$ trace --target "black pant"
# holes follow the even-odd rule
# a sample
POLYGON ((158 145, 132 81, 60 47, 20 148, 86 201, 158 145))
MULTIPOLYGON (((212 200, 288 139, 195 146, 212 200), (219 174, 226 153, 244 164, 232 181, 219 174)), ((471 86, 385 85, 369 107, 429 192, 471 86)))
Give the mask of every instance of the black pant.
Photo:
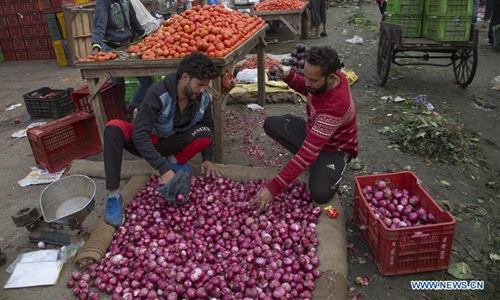
MULTIPOLYGON (((104 137, 104 144, 103 151, 106 179, 106 189, 113 190, 120 188, 120 178, 123 153, 124 149, 135 156, 142 157, 130 138, 126 138, 125 134, 121 128, 117 126, 105 126, 104 137)), ((154 145, 156 149, 164 158, 178 153, 198 138, 213 138, 213 133, 208 127, 196 124, 186 132, 180 132, 166 138, 161 138, 154 145)), ((127 136, 130 136, 130 131, 127 136)))
MULTIPOLYGON (((337 191, 347 165, 351 158, 341 150, 334 152, 327 152, 321 151, 316 160, 310 166, 309 191, 310 189, 311 197, 315 202, 322 204, 326 203, 334 196, 337 191)), ((266 118, 264 125, 264 129, 267 135, 279 143, 293 154, 296 154, 306 138, 306 121, 302 118, 288 114, 281 116, 275 116, 266 118)))

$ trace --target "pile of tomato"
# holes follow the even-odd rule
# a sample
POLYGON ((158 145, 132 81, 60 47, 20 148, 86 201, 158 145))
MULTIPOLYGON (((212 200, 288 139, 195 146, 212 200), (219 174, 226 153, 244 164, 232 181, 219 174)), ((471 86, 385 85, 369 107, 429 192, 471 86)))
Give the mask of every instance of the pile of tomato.
POLYGON ((85 58, 81 58, 77 60, 80 62, 87 62, 100 61, 104 61, 116 59, 117 56, 116 53, 110 52, 99 52, 94 55, 89 55, 85 58))
POLYGON ((261 2, 254 6, 254 11, 258 12, 261 11, 273 11, 292 10, 296 10, 302 8, 305 4, 306 6, 306 2, 298 0, 269 0, 271 1, 261 2))
POLYGON ((261 18, 257 16, 253 16, 235 11, 229 11, 222 5, 206 5, 202 7, 198 6, 194 7, 172 17, 164 23, 162 27, 139 42, 128 47, 128 52, 137 54, 143 59, 163 59, 182 58, 190 53, 199 51, 211 57, 224 57, 235 49, 247 40, 265 25, 265 21, 261 18))

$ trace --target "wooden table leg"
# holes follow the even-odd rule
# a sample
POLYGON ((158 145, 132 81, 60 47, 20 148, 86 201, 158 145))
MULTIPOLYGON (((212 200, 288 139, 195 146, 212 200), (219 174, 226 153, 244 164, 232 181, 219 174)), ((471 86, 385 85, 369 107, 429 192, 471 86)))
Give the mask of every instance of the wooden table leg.
POLYGON ((89 96, 91 100, 98 129, 102 145, 104 142, 104 130, 105 126, 108 121, 103 104, 102 100, 102 96, 100 90, 104 84, 109 78, 109 75, 103 78, 93 78, 87 80, 89 89, 89 96))
POLYGON ((213 109, 214 131, 214 159, 216 163, 223 163, 223 154, 222 150, 223 136, 223 124, 224 118, 223 116, 221 92, 222 90, 222 84, 221 77, 216 77, 218 78, 212 80, 212 86, 215 91, 212 96, 213 109))
POLYGON ((301 38, 304 39, 308 39, 308 11, 306 8, 301 15, 301 38))
POLYGON ((265 38, 261 38, 259 43, 257 45, 257 55, 258 89, 258 104, 262 107, 264 107, 265 103, 265 75, 266 77, 265 70, 265 59, 264 48, 266 47, 266 43, 264 39, 265 38))

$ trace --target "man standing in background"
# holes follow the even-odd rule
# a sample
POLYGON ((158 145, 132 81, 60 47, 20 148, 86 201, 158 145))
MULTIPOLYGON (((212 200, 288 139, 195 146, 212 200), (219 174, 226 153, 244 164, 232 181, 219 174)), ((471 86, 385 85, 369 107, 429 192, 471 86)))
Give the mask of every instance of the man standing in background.
MULTIPOLYGON (((117 48, 127 46, 131 43, 132 29, 138 34, 140 39, 147 36, 146 32, 139 22, 130 0, 97 0, 95 8, 94 19, 94 30, 92 34, 92 55, 100 51, 105 52, 109 52, 117 48)), ((119 85, 123 106, 127 120, 133 117, 133 112, 141 102, 147 89, 152 85, 153 81, 151 77, 136 77, 139 81, 139 87, 132 98, 130 105, 128 109, 125 100, 125 95, 126 91, 124 77, 111 78, 111 80, 119 85)))

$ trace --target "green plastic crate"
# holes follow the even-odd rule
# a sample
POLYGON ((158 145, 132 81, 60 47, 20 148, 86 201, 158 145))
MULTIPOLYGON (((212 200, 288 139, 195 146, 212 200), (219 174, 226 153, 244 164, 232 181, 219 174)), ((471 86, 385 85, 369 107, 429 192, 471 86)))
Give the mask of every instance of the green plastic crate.
MULTIPOLYGON (((139 82, 137 78, 135 77, 125 77, 124 80, 125 80, 125 84, 126 90, 125 99, 126 103, 129 103, 132 99, 132 98, 139 86, 139 82)), ((159 82, 163 80, 164 76, 152 76, 153 80, 153 84, 159 82)))
POLYGON ((410 14, 387 14, 384 20, 389 23, 399 24, 403 26, 403 36, 405 37, 412 38, 421 37, 422 29, 422 15, 414 14, 416 15, 410 14))
POLYGON ((427 38, 442 42, 463 41, 468 41, 470 37, 471 21, 471 17, 469 16, 460 17, 448 16, 424 16, 423 25, 422 36, 427 38))
POLYGON ((460 16, 472 18, 474 0, 427 0, 425 2, 424 15, 445 16, 460 16))
MULTIPOLYGON (((389 14, 423 14, 424 8, 424 0, 389 0, 391 1, 387 1, 386 8, 386 12, 389 14)), ((431 0, 434 1, 436 0, 431 0)))
POLYGON ((59 23, 55 13, 49 13, 45 15, 46 22, 48 26, 49 35, 52 37, 50 38, 54 41, 63 39, 62 38, 62 36, 59 23))

